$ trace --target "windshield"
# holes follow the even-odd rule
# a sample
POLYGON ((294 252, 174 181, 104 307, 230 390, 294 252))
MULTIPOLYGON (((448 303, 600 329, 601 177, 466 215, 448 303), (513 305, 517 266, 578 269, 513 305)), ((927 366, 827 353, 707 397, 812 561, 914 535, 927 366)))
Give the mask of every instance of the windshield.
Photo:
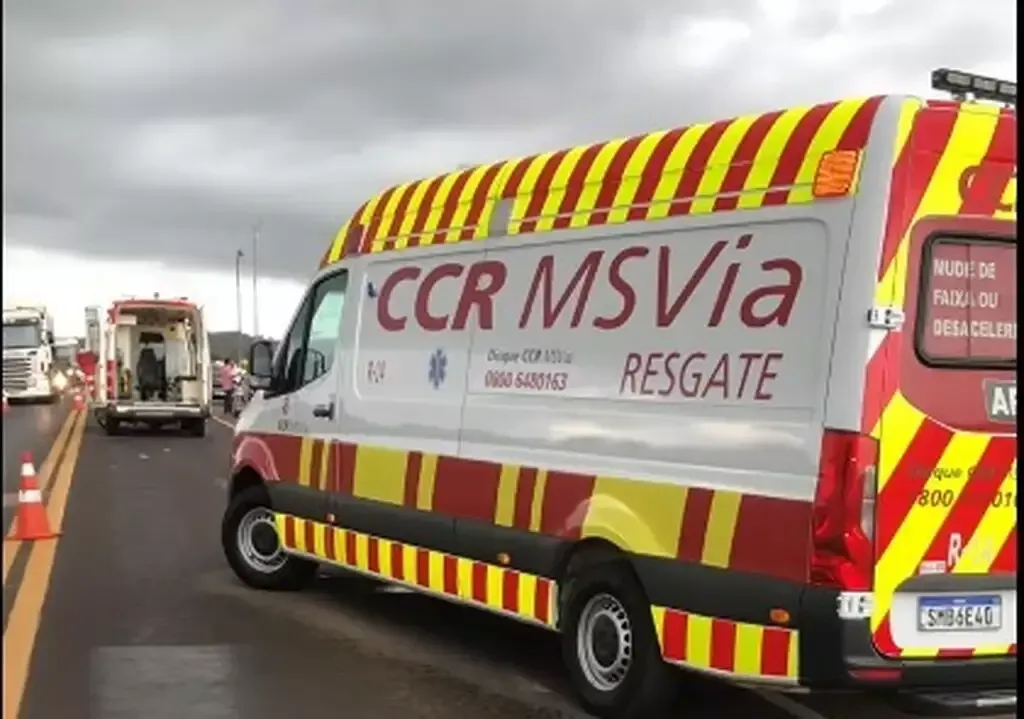
POLYGON ((3 348, 31 348, 38 347, 41 343, 41 330, 38 323, 21 322, 23 323, 4 323, 3 328, 3 348))
POLYGON ((55 356, 57 361, 65 363, 71 363, 74 359, 77 353, 77 346, 67 345, 59 345, 55 347, 55 356))
POLYGON ((1017 354, 1016 279, 1016 241, 946 236, 934 238, 926 248, 922 268, 921 310, 918 318, 917 345, 920 355, 928 364, 997 369, 1015 367, 1017 354))

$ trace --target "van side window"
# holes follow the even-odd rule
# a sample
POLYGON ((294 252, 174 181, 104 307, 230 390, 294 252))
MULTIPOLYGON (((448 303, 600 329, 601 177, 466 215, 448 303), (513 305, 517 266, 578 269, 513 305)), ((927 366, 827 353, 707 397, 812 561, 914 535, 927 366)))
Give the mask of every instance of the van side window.
POLYGON ((340 329, 348 274, 343 271, 324 278, 311 289, 297 313, 292 325, 278 350, 275 360, 276 393, 286 393, 295 391, 327 373, 333 365, 340 329))
POLYGON ((302 385, 308 384, 329 371, 333 365, 340 332, 348 274, 343 272, 326 278, 316 288, 313 295, 312 314, 302 377, 302 385))

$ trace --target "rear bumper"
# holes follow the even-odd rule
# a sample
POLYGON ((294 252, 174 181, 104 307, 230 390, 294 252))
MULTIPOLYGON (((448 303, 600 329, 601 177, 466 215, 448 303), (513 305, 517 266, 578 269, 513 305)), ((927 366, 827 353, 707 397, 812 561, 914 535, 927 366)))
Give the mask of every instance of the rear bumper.
POLYGON ((868 619, 841 619, 837 611, 839 596, 837 591, 809 588, 804 591, 800 612, 800 665, 801 684, 813 689, 860 689, 886 691, 1016 689, 1017 659, 1015 655, 1000 657, 981 657, 965 659, 927 659, 895 660, 880 655, 875 649, 868 619))
POLYGON ((107 418, 124 422, 173 422, 194 419, 207 419, 210 415, 210 407, 197 405, 161 405, 155 406, 133 405, 108 405, 98 411, 107 418))
POLYGON ((8 400, 28 400, 49 398, 58 394, 50 384, 46 384, 33 387, 21 389, 4 388, 8 400))

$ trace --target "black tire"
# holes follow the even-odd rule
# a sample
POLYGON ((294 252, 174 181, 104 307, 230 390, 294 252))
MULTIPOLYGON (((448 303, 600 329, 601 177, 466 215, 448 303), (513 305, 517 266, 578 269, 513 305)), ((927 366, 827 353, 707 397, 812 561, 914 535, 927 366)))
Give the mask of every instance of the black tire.
MULTIPOLYGON (((670 709, 677 695, 678 677, 671 667, 663 661, 652 618, 650 603, 628 567, 624 563, 605 561, 582 567, 563 584, 567 599, 562 604, 561 638, 563 658, 567 666, 572 686, 580 703, 591 713, 603 719, 651 719, 664 716, 670 709), (594 665, 580 645, 580 634, 589 635, 581 626, 585 612, 590 615, 590 606, 603 605, 607 613, 600 622, 617 637, 615 655, 629 658, 622 663, 623 678, 602 687, 588 677, 587 665, 594 665), (628 645, 631 650, 624 652, 617 650, 628 645)), ((610 668, 614 663, 607 655, 599 664, 610 668)))
POLYGON ((105 431, 108 436, 116 436, 120 434, 120 423, 119 421, 108 418, 103 425, 105 431))
POLYGON ((185 423, 184 428, 187 434, 192 437, 196 437, 201 438, 206 436, 206 420, 200 419, 198 420, 189 420, 185 423))
MULTIPOLYGON (((258 515, 270 508, 269 496, 262 485, 253 485, 238 492, 230 501, 223 515, 221 533, 222 547, 228 562, 237 577, 245 584, 256 589, 275 591, 296 591, 308 585, 315 578, 318 563, 288 555, 280 555, 278 564, 273 569, 259 568, 241 550, 242 541, 240 530, 243 520, 251 514, 258 515)), ((274 532, 274 541, 278 541, 274 532)))

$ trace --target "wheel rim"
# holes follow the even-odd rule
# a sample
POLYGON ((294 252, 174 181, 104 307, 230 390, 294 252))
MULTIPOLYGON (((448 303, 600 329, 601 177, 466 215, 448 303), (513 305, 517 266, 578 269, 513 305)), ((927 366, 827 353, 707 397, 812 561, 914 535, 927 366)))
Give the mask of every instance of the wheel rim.
POLYGON ((241 557, 249 567, 263 574, 270 574, 281 568, 287 559, 287 555, 283 551, 278 538, 273 514, 265 507, 256 507, 247 512, 239 523, 237 533, 237 547, 241 557))
POLYGON ((591 598, 582 610, 577 627, 577 656, 580 667, 589 683, 600 691, 613 691, 621 685, 628 673, 633 658, 633 632, 627 611, 618 599, 608 594, 598 594, 591 598))

